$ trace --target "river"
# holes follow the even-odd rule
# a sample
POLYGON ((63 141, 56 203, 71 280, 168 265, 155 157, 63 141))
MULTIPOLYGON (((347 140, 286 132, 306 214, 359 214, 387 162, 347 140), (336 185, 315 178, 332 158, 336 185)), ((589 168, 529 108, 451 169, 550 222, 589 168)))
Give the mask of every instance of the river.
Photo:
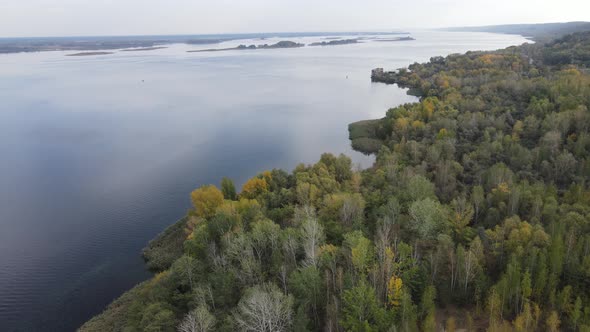
MULTIPOLYGON (((362 43, 335 46, 191 53, 186 50, 212 47, 177 44, 158 50, 77 57, 64 56, 69 52, 50 52, 19 54, 0 54, 0 301, 0 331, 71 331, 99 312, 111 301, 140 281, 150 277, 140 257, 140 250, 149 240, 184 214, 190 205, 189 192, 202 184, 218 184, 223 176, 233 178, 239 186, 260 171, 275 168, 291 170, 300 162, 313 163, 325 152, 349 154, 357 167, 368 167, 373 159, 351 151, 347 130, 347 123, 365 119, 382 117, 389 107, 416 100, 397 87, 370 83, 370 70, 376 67, 393 69, 428 60, 432 56, 475 50, 490 50, 526 42, 522 36, 482 33, 418 31, 411 33, 416 41, 382 42, 367 40, 362 43)), ((240 44, 275 43, 280 38, 264 40, 229 41, 213 47, 234 47, 240 44)), ((318 36, 288 38, 306 44, 323 40, 318 36)))

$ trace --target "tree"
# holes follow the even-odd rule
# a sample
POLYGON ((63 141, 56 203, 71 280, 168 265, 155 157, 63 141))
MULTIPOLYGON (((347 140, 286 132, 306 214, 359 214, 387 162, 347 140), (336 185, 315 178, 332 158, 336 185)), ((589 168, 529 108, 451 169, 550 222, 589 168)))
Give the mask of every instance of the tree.
POLYGON ((409 196, 409 201, 415 201, 424 199, 429 198, 433 199, 436 198, 435 191, 435 187, 433 183, 422 175, 417 175, 410 178, 407 187, 407 192, 409 196))
POLYGON ((322 276, 319 270, 314 266, 309 266, 295 270, 290 276, 289 281, 290 288, 295 297, 295 303, 299 310, 304 310, 306 316, 311 318, 316 328, 320 328, 320 309, 324 303, 325 295, 322 276))
POLYGON ((363 236, 362 232, 358 231, 354 231, 345 235, 345 244, 350 250, 350 257, 352 264, 355 268, 357 272, 363 275, 366 273, 373 261, 374 256, 373 249, 373 243, 369 240, 363 236))
POLYGON ((547 331, 552 332, 558 332, 561 322, 558 313, 555 311, 551 311, 546 321, 546 325, 547 331))
POLYGON ((531 275, 529 271, 527 270, 524 274, 522 278, 521 285, 521 289, 522 295, 521 293, 522 300, 522 304, 528 303, 529 300, 532 293, 532 286, 531 275))
POLYGON ((215 213, 217 208, 223 204, 224 198, 223 193, 213 185, 205 185, 207 186, 202 186, 191 193, 191 198, 195 211, 196 215, 201 217, 208 218, 212 217, 215 213))
POLYGON ((344 181, 349 180, 352 176, 351 166, 352 164, 351 159, 343 154, 341 154, 337 157, 329 153, 325 153, 321 155, 320 162, 326 165, 329 170, 334 176, 336 180, 341 183, 344 181))
POLYGON ((478 221, 480 212, 483 207, 484 199, 485 199, 483 189, 483 187, 478 185, 479 186, 474 186, 473 189, 471 197, 472 202, 475 208, 475 222, 477 222, 478 221))
POLYGON ((575 330, 577 330, 578 324, 579 321, 582 315, 582 301, 580 297, 581 296, 578 296, 570 313, 569 312, 569 317, 572 323, 574 331, 575 330))
POLYGON ((365 206, 365 202, 360 194, 347 194, 342 197, 342 205, 340 211, 340 218, 343 224, 347 226, 356 226, 357 230, 362 222, 362 214, 365 206))
POLYGON ((319 247, 323 243, 324 237, 323 227, 319 223, 317 219, 314 214, 303 219, 303 220, 300 226, 301 239, 306 257, 304 264, 313 266, 317 266, 318 251, 319 247))
POLYGON ((403 283, 402 279, 397 277, 394 274, 390 279, 387 286, 387 294, 388 304, 392 307, 396 308, 401 305, 401 301, 403 289, 403 283))
POLYGON ((142 331, 153 332, 164 332, 173 331, 176 324, 174 314, 168 304, 159 302, 148 305, 144 310, 140 325, 142 331))
POLYGON ((296 196, 299 202, 303 205, 311 205, 317 201, 320 194, 318 187, 316 185, 305 182, 298 182, 296 189, 296 196))
POLYGON ((240 197, 251 199, 255 199, 260 195, 268 191, 268 186, 267 181, 263 178, 255 177, 250 179, 244 184, 242 188, 242 192, 240 193, 240 197))
POLYGON ((194 287, 195 280, 198 272, 197 270, 199 261, 188 255, 183 255, 173 263, 173 265, 171 268, 172 271, 176 271, 179 276, 184 280, 188 281, 188 285, 192 291, 194 287))
POLYGON ((225 199, 232 200, 236 200, 237 198, 236 189, 233 181, 227 177, 223 177, 221 183, 221 190, 225 199))
POLYGON ((449 211, 449 215, 448 219, 453 233, 454 239, 456 243, 465 243, 471 239, 473 231, 469 232, 471 229, 467 227, 471 222, 473 220, 474 212, 473 208, 467 201, 464 197, 459 197, 451 202, 452 211, 449 211))
POLYGON ((289 295, 283 294, 276 285, 267 283, 268 284, 258 285, 248 289, 237 305, 237 309, 234 318, 241 331, 254 332, 279 332, 288 331, 291 327, 293 315, 293 298, 289 295))
POLYGON ((435 299, 436 297, 436 290, 434 286, 430 285, 425 288, 423 295, 422 296, 421 305, 422 321, 423 331, 434 331, 436 327, 435 317, 436 313, 435 299))
POLYGON ((532 331, 536 330, 535 318, 531 309, 530 303, 526 302, 522 311, 516 318, 513 323, 514 327, 517 332, 523 332, 532 331))
POLYGON ((341 324, 344 329, 348 331, 379 331, 384 318, 384 309, 380 307, 376 297, 375 290, 363 280, 358 285, 345 291, 342 297, 342 317, 341 324))
POLYGON ((426 198, 412 203, 409 210, 411 221, 410 228, 416 231, 420 238, 430 240, 434 239, 439 233, 444 232, 445 226, 445 216, 443 208, 438 202, 430 198, 426 198))
POLYGON ((401 331, 417 331, 418 329, 416 325, 417 318, 417 314, 416 305, 412 302, 411 293, 405 288, 402 294, 400 309, 398 311, 398 320, 401 331))
POLYGON ((502 314, 502 305, 500 295, 496 289, 496 287, 492 287, 489 292, 487 300, 486 307, 488 313, 488 317, 491 325, 501 320, 502 314))
POLYGON ((252 225, 252 229, 250 233, 250 238, 252 246, 260 264, 269 263, 274 252, 278 252, 279 244, 280 226, 268 219, 264 219, 256 222, 252 225))
POLYGON ((184 318, 178 327, 178 332, 206 332, 213 331, 215 323, 215 318, 208 310, 204 305, 200 305, 195 309, 189 312, 184 318))

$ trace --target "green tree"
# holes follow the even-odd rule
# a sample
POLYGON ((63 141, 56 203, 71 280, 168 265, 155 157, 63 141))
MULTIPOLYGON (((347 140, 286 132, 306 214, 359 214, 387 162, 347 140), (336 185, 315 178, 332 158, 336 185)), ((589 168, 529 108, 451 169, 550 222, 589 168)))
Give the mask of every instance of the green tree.
POLYGON ((379 306, 374 288, 370 286, 363 280, 356 286, 348 290, 344 291, 342 299, 342 313, 341 326, 347 331, 362 331, 366 332, 373 331, 381 331, 385 313, 383 308, 379 306))
POLYGON ((145 308, 140 324, 141 330, 149 332, 162 332, 175 331, 176 321, 174 314, 169 305, 164 303, 157 302, 149 305, 145 308))
POLYGON ((410 332, 414 331, 418 331, 416 324, 418 318, 417 313, 416 305, 412 301, 411 294, 405 287, 402 293, 400 309, 398 311, 398 318, 399 326, 402 331, 406 331, 410 332))
POLYGON ((290 289, 295 297, 295 303, 298 309, 297 312, 302 310, 306 317, 309 318, 315 327, 314 330, 321 328, 320 324, 321 310, 325 294, 323 280, 319 270, 314 266, 309 266, 307 267, 298 269, 291 273, 289 280, 290 289))
POLYGON ((580 297, 581 296, 578 296, 570 313, 569 312, 569 317, 572 324, 574 330, 577 330, 579 321, 582 316, 582 301, 580 297))
POLYGON ((225 199, 231 200, 235 200, 237 199, 237 195, 235 186, 233 181, 227 177, 223 177, 221 181, 221 190, 225 199))
POLYGON ((436 238, 439 233, 444 233, 446 228, 446 219, 444 210, 440 203, 430 198, 426 198, 412 203, 409 209, 409 214, 411 218, 409 227, 417 233, 420 239, 432 240, 436 238))
POLYGON ((432 331, 436 330, 436 323, 435 319, 436 313, 436 304, 435 306, 436 291, 435 287, 429 284, 425 289, 422 295, 421 305, 422 327, 423 331, 432 331))
POLYGON ((483 187, 478 185, 479 186, 474 186, 472 191, 471 200, 474 207, 475 218, 475 222, 479 221, 480 212, 484 207, 484 202, 485 198, 484 194, 483 187))
POLYGON ((354 231, 345 235, 345 243, 346 247, 350 249, 350 257, 352 264, 357 272, 362 275, 368 272, 369 267, 372 265, 374 257, 373 243, 370 240, 363 236, 362 232, 358 231, 354 231))
POLYGON ((432 199, 436 198, 435 191, 435 187, 433 183, 425 177, 421 175, 415 175, 409 179, 407 187, 407 192, 410 201, 414 201, 421 200, 429 198, 432 199))

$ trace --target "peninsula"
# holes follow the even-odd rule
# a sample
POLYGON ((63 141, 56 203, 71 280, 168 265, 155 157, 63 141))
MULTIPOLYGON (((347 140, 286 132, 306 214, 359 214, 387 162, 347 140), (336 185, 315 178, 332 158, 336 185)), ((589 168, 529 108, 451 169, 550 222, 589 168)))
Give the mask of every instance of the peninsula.
POLYGON ((433 331, 590 331, 590 234, 590 59, 590 31, 560 37, 547 43, 527 44, 499 50, 432 57, 430 61, 394 71, 373 70, 372 81, 396 84, 413 90, 420 101, 392 107, 381 119, 352 123, 348 129, 354 149, 375 156, 374 166, 363 170, 353 169, 351 158, 324 153, 314 165, 299 164, 292 172, 276 169, 263 171, 249 179, 238 192, 232 180, 224 177, 219 186, 203 185, 191 192, 192 209, 151 243, 143 253, 155 275, 118 298, 102 313, 83 325, 80 331, 193 331, 196 325, 203 331, 433 331))

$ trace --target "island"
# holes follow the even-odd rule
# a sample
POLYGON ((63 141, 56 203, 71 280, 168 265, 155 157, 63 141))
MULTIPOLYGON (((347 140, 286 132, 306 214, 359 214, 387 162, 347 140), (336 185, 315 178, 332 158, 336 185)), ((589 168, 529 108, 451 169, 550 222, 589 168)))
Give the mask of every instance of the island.
POLYGON ((104 55, 109 55, 114 53, 112 52, 96 51, 98 52, 83 52, 71 54, 67 54, 66 56, 87 56, 104 55))
POLYGON ((162 49, 166 49, 167 47, 162 46, 158 46, 156 47, 152 47, 136 48, 124 49, 120 51, 127 52, 132 52, 145 51, 149 51, 162 49))
POLYGON ((303 47, 306 44, 297 43, 292 41, 279 41, 278 43, 272 44, 251 45, 240 45, 236 47, 228 48, 210 49, 196 50, 192 50, 186 51, 190 53, 201 52, 215 52, 235 50, 246 50, 269 49, 293 48, 303 47))
POLYGON ((311 43, 310 46, 332 46, 339 45, 354 44, 359 43, 359 39, 335 39, 333 40, 318 42, 311 43))
POLYGON ((390 38, 386 38, 382 39, 378 38, 373 41, 382 42, 388 42, 407 41, 411 41, 415 40, 415 38, 408 36, 404 36, 406 37, 390 38))
POLYGON ((404 36, 406 37, 386 38, 381 39, 376 37, 363 37, 352 39, 335 39, 327 41, 315 42, 310 44, 309 46, 333 46, 351 44, 362 43, 363 40, 368 40, 380 42, 385 42, 408 41, 416 40, 409 36, 404 36))
POLYGON ((79 329, 83 331, 520 331, 590 331, 590 32, 576 32, 545 43, 525 44, 500 50, 438 56, 399 70, 373 70, 373 81, 412 89, 420 99, 415 102, 390 107, 383 117, 349 124, 349 134, 354 149, 375 156, 373 167, 357 169, 348 156, 324 153, 315 164, 298 164, 291 172, 279 169, 263 170, 246 181, 238 192, 232 180, 224 177, 218 185, 201 185, 189 194, 192 206, 188 213, 148 244, 142 255, 155 276, 128 291, 79 329))

